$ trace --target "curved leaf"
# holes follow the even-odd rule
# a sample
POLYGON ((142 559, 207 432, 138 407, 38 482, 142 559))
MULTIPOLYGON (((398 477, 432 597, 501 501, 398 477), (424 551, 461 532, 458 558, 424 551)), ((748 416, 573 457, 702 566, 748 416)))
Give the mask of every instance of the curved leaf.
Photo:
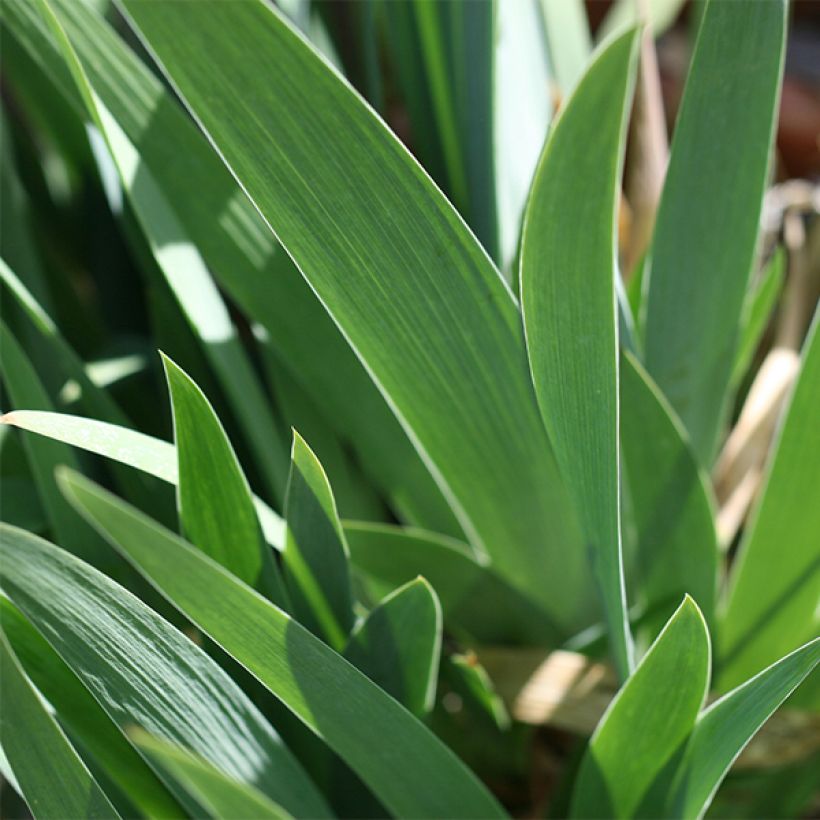
POLYGON ((75 504, 125 556, 182 612, 247 669, 354 770, 388 809, 401 817, 496 817, 503 813, 480 781, 422 724, 381 689, 283 611, 279 610, 198 550, 78 474, 66 472, 60 476, 64 490, 75 504), (377 747, 384 752, 374 756, 377 747))
POLYGON ((552 130, 536 172, 523 230, 521 258, 521 298, 528 353, 537 400, 558 461, 581 518, 587 553, 602 596, 612 651, 623 678, 631 669, 631 639, 627 622, 621 550, 618 442, 618 363, 617 358, 615 225, 626 122, 633 87, 637 37, 634 29, 619 37, 601 51, 562 110, 552 130))
POLYGON ((226 433, 207 398, 189 376, 167 357, 162 357, 172 403, 178 472, 178 498, 180 521, 188 539, 246 583, 256 588, 281 606, 286 599, 278 569, 262 536, 249 486, 226 433))
POLYGON ((805 496, 808 489, 820 487, 820 425, 817 420, 820 403, 820 314, 819 310, 804 346, 801 368, 773 450, 764 489, 740 547, 730 578, 726 605, 721 617, 718 647, 719 667, 718 684, 722 692, 736 685, 793 649, 809 636, 817 634, 820 597, 820 551, 817 546, 820 529, 820 506, 805 496))
POLYGON ((270 6, 260 1, 229 4, 208 0, 193 5, 126 1, 121 4, 141 36, 369 371, 450 500, 475 549, 490 554, 500 574, 535 595, 568 630, 588 617, 587 583, 576 520, 557 472, 533 398, 516 304, 503 279, 448 202, 370 109, 270 6), (232 38, 221 36, 230 25, 232 38))
POLYGON ((420 716, 432 709, 435 695, 442 638, 441 608, 434 590, 425 579, 419 578, 399 588, 380 602, 354 630, 344 650, 344 657, 414 714, 420 716))
POLYGON ((575 783, 571 813, 573 817, 631 817, 655 778, 673 757, 692 730, 707 693, 710 673, 710 643, 706 625, 695 603, 687 596, 631 676, 612 701, 591 739, 575 783))
POLYGON ((0 725, 0 741, 20 789, 34 817, 59 820, 66 817, 115 818, 119 816, 53 718, 46 710, 38 694, 27 679, 4 634, 0 631, 0 677, 3 683, 0 725))
POLYGON ((332 492, 326 475, 319 461, 301 437, 294 430, 290 473, 286 497, 286 538, 282 558, 284 575, 293 605, 293 613, 300 622, 338 651, 344 647, 354 623, 353 602, 348 565, 348 551, 332 492))
POLYGON ((318 792, 265 719, 228 675, 192 642, 121 587, 66 552, 37 537, 5 525, 0 525, 0 569, 3 591, 43 635, 121 729, 136 724, 157 735, 190 748, 229 775, 256 787, 296 815, 327 816, 327 810, 318 792))

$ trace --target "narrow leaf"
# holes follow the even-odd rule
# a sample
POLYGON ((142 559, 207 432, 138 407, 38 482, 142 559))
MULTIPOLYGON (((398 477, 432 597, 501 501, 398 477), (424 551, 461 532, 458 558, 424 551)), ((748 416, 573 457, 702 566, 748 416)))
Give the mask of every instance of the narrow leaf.
POLYGON ((65 473, 62 479, 66 492, 84 513, 174 605, 244 666, 311 730, 323 739, 361 778, 389 810, 400 816, 427 817, 501 817, 501 811, 487 790, 437 738, 398 703, 316 637, 203 554, 123 502, 77 474, 65 473), (385 754, 373 755, 375 747, 385 749, 385 754), (385 748, 385 737, 393 741, 385 748))
MULTIPOLYGON (((176 449, 174 445, 139 432, 115 425, 61 413, 19 410, 0 416, 0 423, 14 426, 133 467, 174 485, 178 484, 178 473, 176 449)), ((254 504, 266 541, 280 550, 284 542, 284 524, 281 518, 259 498, 254 496, 254 504)), ((60 463, 71 465, 70 449, 60 463)))
POLYGON ((637 37, 633 30, 613 41, 598 56, 563 109, 545 147, 533 185, 522 237, 521 280, 522 309, 533 381, 541 412, 560 466, 582 518, 587 553, 602 596, 612 650, 622 677, 627 675, 631 666, 630 636, 627 623, 620 539, 618 441, 618 366, 617 357, 615 224, 626 121, 633 85, 637 37))
POLYGON ((293 613, 300 622, 338 651, 344 647, 354 622, 352 594, 348 566, 348 551, 330 486, 321 464, 301 437, 294 431, 290 474, 286 499, 286 540, 282 556, 284 575, 293 605, 293 613))
MULTIPOLYGON (((66 552, 37 537, 5 525, 0 525, 0 552, 3 590, 54 648, 121 730, 134 724, 168 740, 186 746, 227 774, 254 786, 295 814, 326 817, 328 811, 317 791, 268 723, 229 676, 192 642, 121 587, 66 552)), ((193 585, 193 577, 180 580, 193 585)))
POLYGON ((250 489, 227 435, 208 400, 192 379, 167 357, 162 357, 172 402, 178 473, 178 500, 181 525, 190 541, 246 583, 282 605, 286 599, 278 569, 262 536, 250 489))
POLYGON ((674 134, 666 180, 644 278, 648 279, 645 334, 646 367, 683 421, 701 463, 708 467, 717 444, 737 342, 742 308, 754 256, 764 190, 767 180, 783 63, 786 5, 783 0, 709 0, 705 9, 674 134), (720 111, 720 138, 716 138, 715 119, 720 111))
POLYGON ((25 800, 35 818, 60 820, 67 817, 102 818, 117 818, 118 814, 42 702, 39 695, 27 679, 4 634, 0 631, 0 676, 3 682, 0 724, 0 742, 25 800))
POLYGON ((441 608, 434 590, 422 577, 399 588, 379 603, 355 629, 344 651, 344 657, 414 714, 420 716, 431 711, 435 696, 442 637, 442 623, 441 608))
POLYGON ((714 703, 701 714, 688 742, 669 797, 668 816, 688 818, 702 817, 720 783, 734 761, 758 730, 795 688, 812 673, 820 662, 820 637, 779 660, 714 703))
POLYGON ((820 528, 820 506, 805 495, 820 486, 820 426, 817 421, 820 404, 820 315, 818 311, 804 346, 801 368, 773 450, 763 493, 744 536, 730 578, 728 595, 719 630, 719 688, 723 691, 735 686, 792 650, 804 639, 817 634, 820 597, 820 552, 817 545, 820 528))
POLYGON ((710 644, 706 625, 695 603, 687 597, 667 624, 634 672, 611 703, 591 739, 574 787, 572 817, 631 817, 656 776, 671 759, 692 730, 707 693, 710 671, 710 644))

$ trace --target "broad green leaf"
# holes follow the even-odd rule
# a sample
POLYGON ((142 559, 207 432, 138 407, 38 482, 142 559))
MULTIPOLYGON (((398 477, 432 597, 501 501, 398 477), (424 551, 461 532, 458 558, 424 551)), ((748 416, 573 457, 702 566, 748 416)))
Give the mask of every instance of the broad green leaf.
POLYGON ((565 96, 573 89, 581 76, 590 57, 592 46, 589 25, 584 0, 540 0, 541 11, 543 15, 550 62, 557 85, 565 96))
POLYGON ((475 655, 471 654, 453 654, 446 659, 443 671, 449 682, 464 699, 486 715, 499 730, 504 731, 510 728, 511 720, 503 701, 495 691, 492 680, 475 655))
POLYGON ((58 11, 48 0, 38 0, 38 6, 45 21, 53 32, 86 107, 86 117, 102 134, 120 177, 121 184, 132 205, 137 220, 159 268, 203 348, 223 387, 249 441, 259 469, 275 499, 281 503, 285 478, 284 468, 285 458, 277 432, 277 426, 237 335, 227 310, 199 252, 189 239, 173 210, 149 171, 141 166, 139 154, 110 113, 96 97, 80 60, 62 26, 58 11))
POLYGON ((344 647, 354 623, 353 601, 348 564, 348 550, 331 489, 322 465, 298 433, 294 431, 290 473, 285 504, 286 530, 285 546, 282 555, 283 572, 292 603, 292 611, 298 620, 337 651, 344 647))
MULTIPOLYGON (((63 443, 68 444, 135 468, 171 484, 178 484, 177 454, 174 445, 139 432, 115 425, 61 413, 19 410, 0 416, 0 423, 14 426, 63 443)), ((274 547, 281 549, 284 543, 284 521, 260 499, 254 496, 254 504, 265 539, 274 547)), ((65 450, 65 455, 55 461, 71 465, 71 450, 65 450)))
POLYGON ((735 355, 730 383, 734 388, 741 382, 751 363, 778 299, 785 279, 786 267, 786 255, 782 246, 777 248, 761 274, 760 280, 746 298, 743 314, 740 339, 735 355))
POLYGON ((820 399, 820 313, 817 313, 804 347, 801 369, 775 442, 762 495, 744 535, 730 578, 727 600, 719 626, 718 657, 718 685, 722 692, 734 687, 796 647, 803 640, 818 633, 820 596, 820 552, 817 545, 820 528, 820 505, 813 503, 810 496, 820 485, 820 426, 817 419, 820 399))
POLYGON ((174 780, 200 805, 207 809, 213 817, 234 818, 287 818, 291 816, 257 789, 227 776, 207 761, 181 747, 155 737, 139 729, 128 732, 131 739, 150 760, 174 780))
POLYGON ((627 623, 621 550, 618 445, 618 377, 615 278, 616 274, 615 227, 626 122, 634 80, 636 33, 630 30, 600 52, 555 123, 536 172, 524 224, 521 259, 521 300, 528 352, 536 395, 557 459, 581 517, 587 554, 600 589, 613 655, 623 678, 631 668, 631 640, 627 623))
POLYGON ((0 631, 0 676, 3 682, 0 724, 0 742, 22 793, 33 815, 38 819, 75 817, 94 818, 114 818, 119 816, 51 715, 47 711, 38 694, 26 677, 4 634, 0 631))
POLYGON ((667 816, 690 818, 701 817, 711 801, 718 786, 734 761, 758 730, 795 688, 813 672, 820 661, 820 637, 781 659, 712 704, 700 715, 687 744, 668 798, 667 816))
POLYGON ((120 500, 75 473, 63 473, 61 482, 72 500, 140 570, 181 611, 250 672, 351 767, 390 811, 401 817, 500 817, 502 812, 487 790, 429 730, 369 679, 294 620, 253 591, 198 550, 120 500), (383 752, 374 756, 373 749, 378 748, 383 752))
MULTIPOLYGON (((227 774, 257 788, 291 812, 308 816, 327 816, 323 800, 269 724, 227 674, 190 640, 121 587, 66 552, 37 537, 0 524, 0 553, 3 591, 43 635, 121 729, 134 724, 168 740, 188 747, 227 774)), ((191 577, 183 583, 196 583, 191 577)))
POLYGON ((422 575, 433 587, 441 604, 447 627, 486 644, 522 643, 553 647, 560 639, 558 629, 549 619, 545 612, 502 579, 486 562, 476 559, 466 544, 437 534, 416 529, 364 522, 345 522, 344 529, 353 564, 384 595, 422 575))
POLYGON ((699 33, 671 147, 670 160, 656 224, 654 240, 647 259, 645 350, 646 368, 671 403, 687 429, 700 462, 708 467, 713 457, 722 420, 738 337, 742 309, 755 251, 764 189, 767 179, 783 62, 786 3, 782 0, 736 0, 732 2, 709 0, 699 33), (721 123, 719 138, 714 125, 718 111, 721 123))
MULTIPOLYGON (((160 82, 105 21, 85 4, 67 0, 55 0, 64 27, 81 60, 92 88, 139 154, 140 167, 151 175, 215 277, 246 314, 266 329, 273 343, 318 404, 325 407, 349 445, 359 453, 366 471, 384 486, 397 510, 411 521, 458 536, 461 530, 421 459, 366 372, 305 281, 275 241, 263 221, 203 137, 160 82)), ((13 35, 8 42, 18 41, 83 117, 86 111, 52 31, 44 23, 35 5, 27 0, 9 0, 0 5, 0 18, 13 35)))
POLYGON ((571 813, 573 817, 612 817, 623 818, 632 816, 655 778, 672 758, 691 732, 707 693, 710 673, 710 649, 708 629, 693 599, 686 597, 631 676, 612 701, 591 739, 575 783, 571 813))
MULTIPOLYGON (((59 442, 25 436, 23 443, 37 487, 38 492, 52 529, 67 549, 98 567, 111 571, 117 564, 116 556, 110 550, 68 505, 56 486, 54 479, 54 470, 57 465, 64 464, 79 470, 79 463, 75 454, 70 448, 59 442)), ((0 322, 0 348, 3 354, 2 363, 2 378, 13 405, 38 408, 43 411, 51 411, 53 405, 32 364, 24 351, 1 319, 0 322)))
POLYGON ((671 614, 677 602, 686 592, 694 598, 709 625, 713 625, 718 569, 718 548, 709 478, 699 466, 680 423, 666 400, 633 356, 625 351, 621 359, 620 381, 621 425, 620 435, 625 480, 630 490, 631 521, 636 531, 636 598, 649 610, 649 628, 653 638, 671 614))
POLYGON ((181 817, 183 813, 179 805, 76 676, 50 645, 7 599, 1 598, 0 603, 3 630, 21 665, 32 682, 55 710, 55 716, 74 741, 82 746, 103 769, 105 773, 135 807, 151 817, 181 817))
POLYGON ((588 619, 588 596, 578 524, 559 477, 532 394, 517 306, 497 270, 440 192, 368 107, 274 11, 260 0, 238 4, 205 1, 194 5, 124 1, 126 13, 206 132, 370 372, 452 504, 477 551, 490 553, 500 574, 542 600, 566 630, 588 619), (230 25, 232 38, 221 36, 230 25))
POLYGON ((243 581, 281 605, 287 600, 277 566, 262 536, 250 489, 227 435, 207 398, 189 376, 167 357, 162 357, 173 409, 174 431, 178 464, 178 500, 180 523, 189 540, 243 581))
POLYGON ((434 590, 423 578, 418 578, 396 590, 380 602, 353 631, 343 653, 344 657, 414 714, 420 716, 431 711, 435 696, 442 637, 442 621, 441 608, 434 590))

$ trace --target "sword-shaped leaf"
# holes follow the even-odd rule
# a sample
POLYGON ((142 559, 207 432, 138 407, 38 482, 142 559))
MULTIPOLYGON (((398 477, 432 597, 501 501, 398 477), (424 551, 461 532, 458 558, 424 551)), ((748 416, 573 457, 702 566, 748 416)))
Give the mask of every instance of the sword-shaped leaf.
POLYGON ((521 258, 521 300, 532 377, 541 413, 561 469, 580 514, 588 556, 601 593, 613 654, 623 678, 631 668, 631 641, 627 622, 621 550, 618 445, 618 339, 615 285, 616 270, 615 227, 626 122, 634 79, 636 32, 630 30, 602 50, 565 105, 549 136, 536 174, 525 218, 521 258))

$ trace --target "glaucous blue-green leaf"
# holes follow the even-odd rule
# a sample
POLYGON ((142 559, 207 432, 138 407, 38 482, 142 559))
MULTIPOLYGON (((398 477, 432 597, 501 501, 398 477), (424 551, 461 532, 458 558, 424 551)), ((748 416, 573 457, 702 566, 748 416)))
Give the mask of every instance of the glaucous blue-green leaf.
POLYGON ((428 729, 384 691, 283 611, 275 607, 194 547, 78 474, 62 473, 62 483, 69 497, 174 605, 262 683, 361 778, 388 810, 401 817, 495 817, 504 814, 486 788, 428 729))
POLYGON ((206 760, 181 747, 160 739, 138 729, 129 732, 129 736, 146 757, 171 778, 214 817, 235 818, 264 818, 268 820, 281 820, 292 816, 261 792, 253 787, 227 776, 206 760))
POLYGON ((592 50, 591 37, 584 0, 565 0, 558 2, 551 0, 539 0, 543 17, 550 64, 558 87, 564 95, 569 94, 583 73, 592 50))
POLYGON ((277 566, 262 536, 249 485, 225 431, 209 401, 189 376, 167 357, 162 357, 173 410, 174 433, 178 466, 178 505, 182 528, 189 540, 245 582, 281 605, 287 600, 277 566))
POLYGON ((331 488, 321 464, 303 439, 294 430, 290 473, 285 504, 286 532, 285 545, 282 555, 283 572, 292 605, 292 612, 300 622, 338 651, 344 648, 354 623, 353 602, 348 563, 348 551, 331 488))
POLYGON ((732 2, 709 0, 704 13, 673 137, 669 163, 652 245, 646 261, 645 367, 671 403, 688 432, 699 461, 708 467, 713 457, 722 421, 738 338, 743 304, 756 249, 763 193, 767 180, 783 64, 786 6, 785 0, 736 0, 732 2))
POLYGON ((718 569, 718 549, 709 479, 697 462, 685 432, 668 403, 639 363, 629 352, 622 352, 620 377, 621 423, 620 435, 624 476, 630 495, 630 522, 634 528, 637 549, 635 558, 636 598, 647 610, 647 625, 654 638, 683 595, 688 593, 696 601, 708 624, 713 625, 718 569))
POLYGON ((513 296, 477 241, 420 167, 354 91, 310 48, 275 10, 260 0, 238 4, 201 2, 194 5, 125 1, 122 5, 135 28, 367 368, 450 501, 475 550, 490 554, 498 571, 514 584, 538 597, 565 629, 573 629, 590 618, 589 590, 577 519, 557 470, 532 392, 518 311, 513 296), (221 36, 228 25, 234 36, 221 36))
POLYGON ((710 674, 710 642, 706 624, 694 601, 686 597, 633 673, 610 704, 591 739, 574 785, 571 816, 587 818, 610 817, 625 818, 633 815, 655 778, 670 761, 691 732, 706 696, 710 674))
POLYGON ((134 807, 151 817, 183 817, 183 811, 177 802, 82 683, 45 639, 6 598, 0 598, 0 614, 3 630, 20 664, 31 681, 55 710, 55 717, 74 742, 87 751, 134 807))
POLYGON ((551 132, 537 170, 525 218, 521 257, 521 300, 532 378, 544 423, 582 523, 586 553, 601 594, 614 657, 623 678, 631 667, 631 642, 626 615, 620 525, 618 430, 618 340, 615 286, 616 267, 615 228, 625 130, 634 79, 636 32, 631 30, 603 48, 564 107, 551 132))
POLYGON ((4 633, 0 631, 0 674, 3 683, 0 716, 0 741, 22 795, 35 818, 45 820, 72 817, 97 818, 118 818, 118 814, 42 701, 40 696, 26 677, 4 633))
POLYGON ((720 783, 731 765, 754 735, 778 707, 816 668, 820 660, 820 637, 774 663, 712 704, 700 715, 688 741, 669 794, 666 808, 667 816, 695 818, 703 815, 720 783))
POLYGON ((343 653, 344 657, 414 714, 421 716, 432 709, 435 696, 442 637, 442 621, 441 608, 434 590, 425 579, 419 578, 399 588, 381 601, 354 629, 343 653))
MULTIPOLYGON (((4 593, 41 633, 121 729, 134 725, 197 752, 226 774, 258 788, 288 811, 309 816, 327 816, 327 809, 321 796, 270 725, 237 685, 205 652, 120 586, 66 552, 37 537, 6 525, 0 525, 0 574, 4 593)), ((179 580, 192 585, 191 577, 179 580)))
POLYGON ((817 418, 820 398, 820 316, 818 312, 804 346, 801 368, 774 445, 762 494, 746 530, 730 575, 727 599, 720 619, 718 647, 718 685, 722 692, 734 687, 818 633, 820 596, 820 505, 813 503, 812 495, 820 485, 820 425, 817 418))

